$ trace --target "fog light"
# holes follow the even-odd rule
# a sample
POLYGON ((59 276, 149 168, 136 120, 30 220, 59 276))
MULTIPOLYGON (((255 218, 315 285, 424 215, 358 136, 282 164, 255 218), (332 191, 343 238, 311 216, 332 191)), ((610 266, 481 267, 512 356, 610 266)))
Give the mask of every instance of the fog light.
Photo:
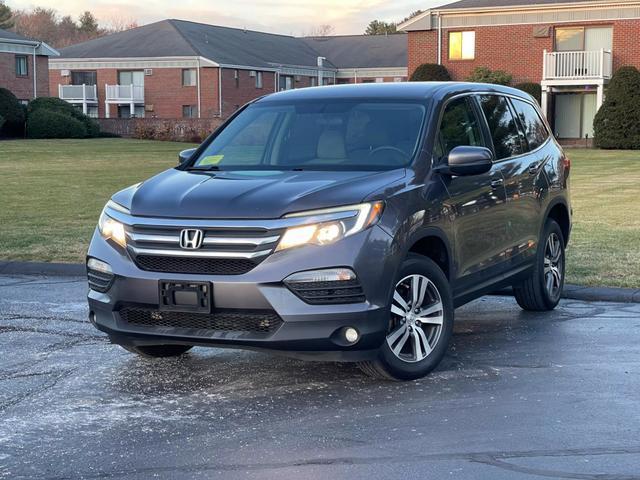
POLYGON ((347 327, 344 332, 345 339, 350 343, 352 344, 357 342, 359 338, 359 334, 357 330, 355 328, 351 327, 347 327))

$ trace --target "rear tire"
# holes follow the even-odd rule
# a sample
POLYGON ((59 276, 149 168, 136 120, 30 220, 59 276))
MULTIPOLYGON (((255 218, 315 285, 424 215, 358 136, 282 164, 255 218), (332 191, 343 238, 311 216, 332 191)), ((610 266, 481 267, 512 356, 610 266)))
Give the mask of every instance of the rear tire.
POLYGON ((189 345, 147 345, 143 346, 121 345, 125 350, 147 358, 155 358, 176 357, 184 354, 193 347, 189 345))
POLYGON ((513 287, 515 298, 520 307, 527 311, 549 311, 554 309, 559 302, 564 284, 565 276, 565 242, 560 226, 553 219, 548 219, 540 242, 533 271, 530 277, 521 283, 513 287))
POLYGON ((447 350, 453 330, 454 311, 450 286, 446 276, 437 264, 430 259, 420 255, 410 254, 401 266, 390 302, 389 324, 387 336, 375 360, 358 363, 359 368, 367 375, 374 378, 390 380, 412 380, 426 376, 439 364, 447 350))

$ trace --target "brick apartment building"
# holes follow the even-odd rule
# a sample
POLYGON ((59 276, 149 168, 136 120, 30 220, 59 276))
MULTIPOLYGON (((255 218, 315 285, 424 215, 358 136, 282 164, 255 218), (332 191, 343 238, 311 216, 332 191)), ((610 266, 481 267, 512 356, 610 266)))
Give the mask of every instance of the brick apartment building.
POLYGON ((88 114, 95 117, 211 118, 228 116, 244 103, 268 93, 280 90, 338 83, 377 81, 404 81, 407 75, 406 34, 377 37, 351 36, 323 38, 301 38, 204 24, 179 20, 165 20, 61 49, 61 57, 49 62, 50 93, 76 105, 88 114))
POLYGON ((408 33, 408 70, 410 75, 418 65, 425 63, 440 63, 446 67, 454 80, 464 80, 475 67, 481 66, 504 70, 513 75, 513 83, 526 82, 540 83, 543 87, 542 108, 551 122, 557 137, 565 139, 591 137, 594 116, 603 101, 612 72, 624 65, 640 66, 640 0, 461 0, 425 12, 400 25, 399 29, 408 33))
POLYGON ((25 103, 38 96, 49 96, 49 72, 48 67, 49 57, 58 55, 57 51, 44 43, 24 37, 13 32, 0 29, 0 87, 9 89, 21 102, 25 103))

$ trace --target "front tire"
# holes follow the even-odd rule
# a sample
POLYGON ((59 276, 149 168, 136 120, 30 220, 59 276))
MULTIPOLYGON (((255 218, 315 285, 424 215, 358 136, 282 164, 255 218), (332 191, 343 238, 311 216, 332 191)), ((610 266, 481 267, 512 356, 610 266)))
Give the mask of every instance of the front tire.
POLYGON ((531 276, 520 284, 514 286, 514 294, 517 302, 522 309, 529 311, 549 311, 554 309, 559 302, 564 285, 565 275, 565 242, 560 225, 550 218, 546 223, 536 257, 536 262, 531 276))
POLYGON ((176 357, 182 355, 193 347, 189 345, 147 345, 143 346, 121 345, 125 350, 147 358, 157 358, 176 357))
POLYGON ((390 310, 390 315, 386 339, 379 351, 376 360, 361 362, 357 365, 366 374, 373 377, 394 380, 412 380, 426 376, 440 363, 448 347, 453 329, 454 312, 450 285, 445 275, 438 265, 430 259, 420 255, 410 254, 401 266, 395 285, 390 310))

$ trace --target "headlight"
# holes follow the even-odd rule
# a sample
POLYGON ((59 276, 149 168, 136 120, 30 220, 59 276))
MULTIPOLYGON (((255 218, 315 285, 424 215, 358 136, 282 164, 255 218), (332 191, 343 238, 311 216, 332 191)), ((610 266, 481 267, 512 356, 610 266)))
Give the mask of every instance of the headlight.
POLYGON ((282 237, 275 251, 277 251, 308 244, 323 245, 333 243, 341 239, 359 232, 374 224, 381 216, 384 206, 384 202, 373 202, 349 206, 290 214, 284 218, 300 217, 327 216, 335 215, 341 217, 351 212, 352 216, 323 222, 288 228, 282 237))
POLYGON ((106 240, 110 239, 112 240, 124 248, 126 247, 126 241, 124 225, 109 216, 103 211, 99 219, 98 226, 99 231, 106 240))

